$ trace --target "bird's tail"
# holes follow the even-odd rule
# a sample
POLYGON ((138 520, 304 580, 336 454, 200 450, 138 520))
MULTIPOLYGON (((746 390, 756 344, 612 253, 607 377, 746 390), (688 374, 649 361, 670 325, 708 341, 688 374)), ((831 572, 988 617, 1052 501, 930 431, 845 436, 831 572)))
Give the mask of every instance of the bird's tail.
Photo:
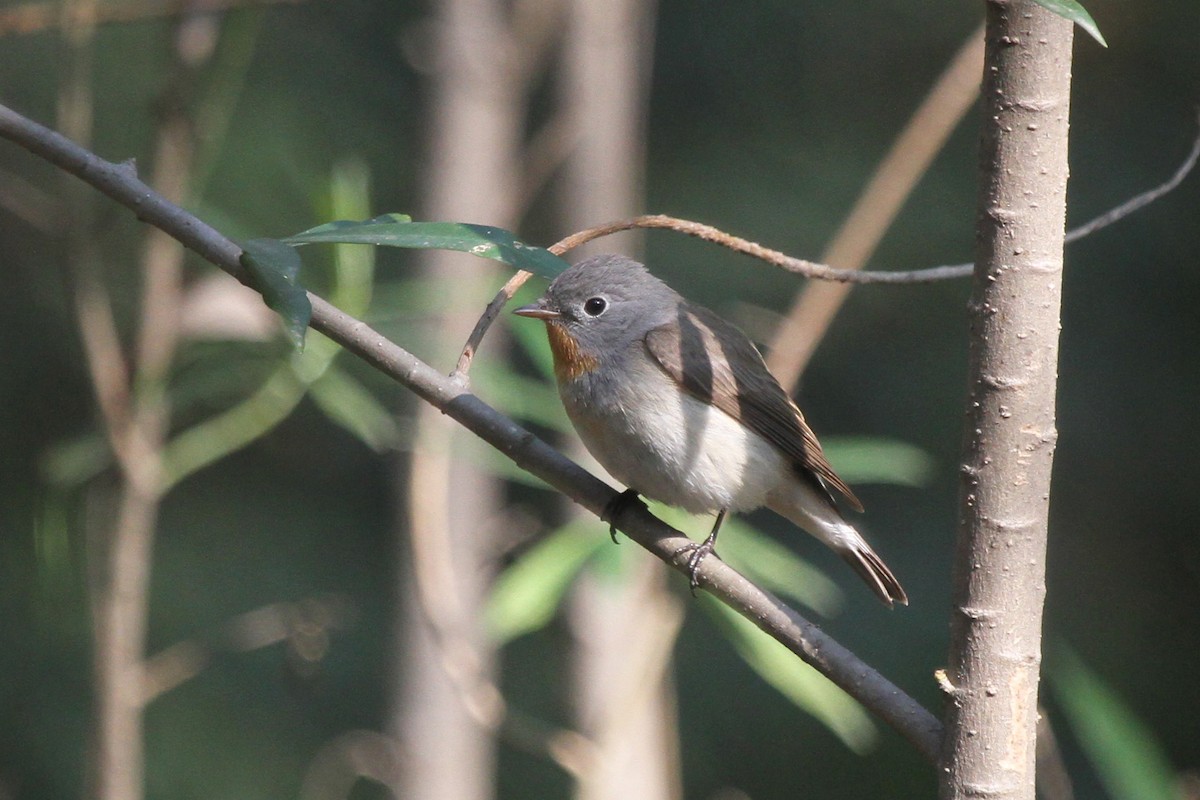
POLYGON ((870 546, 859 536, 857 545, 844 549, 834 548, 838 553, 858 574, 884 603, 891 607, 895 602, 908 606, 908 598, 902 586, 890 569, 870 546))
POLYGON ((896 602, 907 606, 908 599, 904 589, 890 569, 853 526, 846 522, 826 498, 814 488, 800 481, 794 481, 768 495, 768 507, 808 532, 840 555, 855 571, 881 600, 891 608, 896 602))

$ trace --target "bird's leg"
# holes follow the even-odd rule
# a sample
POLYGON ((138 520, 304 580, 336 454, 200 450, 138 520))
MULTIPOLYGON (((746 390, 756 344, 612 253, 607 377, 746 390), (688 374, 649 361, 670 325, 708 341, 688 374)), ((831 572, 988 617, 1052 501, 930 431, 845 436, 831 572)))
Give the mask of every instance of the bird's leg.
POLYGON ((632 488, 628 488, 614 497, 605 507, 600 516, 601 520, 609 523, 610 535, 615 545, 619 543, 616 535, 617 531, 613 521, 629 504, 636 503, 646 508, 645 504, 640 500, 638 491, 632 488))
POLYGON ((687 563, 690 582, 690 589, 693 597, 698 586, 698 569, 704 557, 711 554, 715 556, 715 544, 719 530, 727 513, 727 509, 721 509, 718 513, 713 527, 707 538, 701 544, 691 543, 680 548, 673 553, 674 557, 686 552, 691 553, 687 563))

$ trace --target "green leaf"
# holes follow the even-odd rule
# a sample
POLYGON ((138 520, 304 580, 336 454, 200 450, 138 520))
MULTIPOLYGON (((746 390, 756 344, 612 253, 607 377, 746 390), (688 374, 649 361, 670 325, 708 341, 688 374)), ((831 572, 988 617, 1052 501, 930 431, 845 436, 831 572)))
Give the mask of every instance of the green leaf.
POLYGON ((163 453, 164 489, 172 487, 184 478, 251 443, 284 420, 300 402, 306 390, 306 385, 298 378, 290 363, 280 366, 259 389, 232 408, 180 432, 168 443, 163 453))
POLYGON ((1177 775, 1153 732, 1133 712, 1112 688, 1086 666, 1074 651, 1063 645, 1054 650, 1046 675, 1055 696, 1066 715, 1075 738, 1095 769, 1111 800, 1180 800, 1177 775))
POLYGON ((553 430, 574 435, 571 425, 554 386, 542 380, 521 375, 503 366, 477 361, 472 369, 472 382, 476 393, 506 415, 518 420, 534 423, 553 430))
POLYGON ((392 214, 361 222, 337 221, 325 224, 284 239, 286 243, 297 245, 316 243, 366 244, 407 248, 453 250, 503 262, 512 266, 532 272, 546 278, 553 278, 569 267, 568 263, 543 248, 524 243, 507 230, 490 226, 452 222, 412 222, 408 216, 392 214))
POLYGON ((485 609, 485 622, 490 633, 498 643, 504 643, 542 627, 552 619, 568 586, 593 553, 608 542, 608 537, 595 535, 594 520, 582 519, 567 524, 547 536, 501 574, 493 588, 485 609))
POLYGON ((301 262, 295 250, 283 242, 273 239, 253 239, 242 243, 243 252, 239 260, 247 270, 254 288, 261 293, 267 305, 281 316, 288 336, 298 349, 303 349, 305 336, 312 312, 306 291, 297 281, 301 262))
POLYGON ((870 718, 860 705, 841 689, 801 660, 783 645, 766 634, 742 616, 708 594, 702 594, 699 598, 705 610, 713 616, 743 659, 756 673, 793 703, 822 723, 853 751, 860 754, 867 752, 875 743, 877 731, 870 718))
POLYGON ((826 454, 838 473, 849 483, 871 483, 892 484, 917 488, 928 485, 935 471, 935 461, 929 454, 917 447, 902 441, 883 437, 848 436, 844 437, 830 437, 824 440, 826 454))
MULTIPOLYGON (((374 283, 375 251, 370 248, 339 246, 334 248, 334 284, 329 298, 334 305, 353 316, 361 318, 370 306, 374 283)), ((362 159, 348 159, 335 165, 329 183, 329 213, 325 217, 353 217, 369 213, 369 169, 362 159)))
POLYGON ((395 417, 361 384, 347 373, 333 366, 311 384, 309 390, 311 398, 329 419, 349 432, 373 450, 379 452, 398 447, 402 439, 395 417))
POLYGON ((50 484, 61 487, 73 488, 79 486, 92 479, 111 466, 113 459, 112 451, 107 439, 99 433, 85 433, 76 438, 54 444, 47 448, 40 458, 39 465, 42 476, 50 484))
POLYGON ((1034 2, 1052 12, 1072 22, 1080 27, 1104 47, 1108 46, 1097 25, 1086 9, 1075 0, 1034 0, 1034 2))

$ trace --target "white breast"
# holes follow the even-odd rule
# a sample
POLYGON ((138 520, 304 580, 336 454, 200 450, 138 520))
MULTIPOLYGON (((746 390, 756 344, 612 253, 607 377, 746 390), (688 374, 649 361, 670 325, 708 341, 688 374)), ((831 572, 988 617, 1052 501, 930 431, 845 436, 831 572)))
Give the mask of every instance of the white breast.
POLYGON ((722 509, 747 510, 764 505, 767 496, 790 472, 782 456, 767 442, 722 411, 680 391, 672 379, 656 369, 623 384, 620 402, 603 405, 588 401, 582 386, 562 386, 562 397, 568 413, 587 449, 614 477, 644 495, 698 514, 722 509))

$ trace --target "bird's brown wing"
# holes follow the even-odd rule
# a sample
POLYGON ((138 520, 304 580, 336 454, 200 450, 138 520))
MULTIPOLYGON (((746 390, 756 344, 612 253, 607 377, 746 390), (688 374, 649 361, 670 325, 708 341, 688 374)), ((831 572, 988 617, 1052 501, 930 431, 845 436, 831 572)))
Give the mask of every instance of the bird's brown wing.
POLYGON ((680 303, 676 320, 651 330, 644 339, 649 353, 662 369, 687 391, 702 401, 710 403, 744 424, 777 448, 801 473, 819 478, 822 485, 836 489, 857 510, 862 511, 862 505, 850 488, 835 472, 825 457, 818 441, 795 404, 767 368, 759 352, 742 332, 707 309, 680 303))

